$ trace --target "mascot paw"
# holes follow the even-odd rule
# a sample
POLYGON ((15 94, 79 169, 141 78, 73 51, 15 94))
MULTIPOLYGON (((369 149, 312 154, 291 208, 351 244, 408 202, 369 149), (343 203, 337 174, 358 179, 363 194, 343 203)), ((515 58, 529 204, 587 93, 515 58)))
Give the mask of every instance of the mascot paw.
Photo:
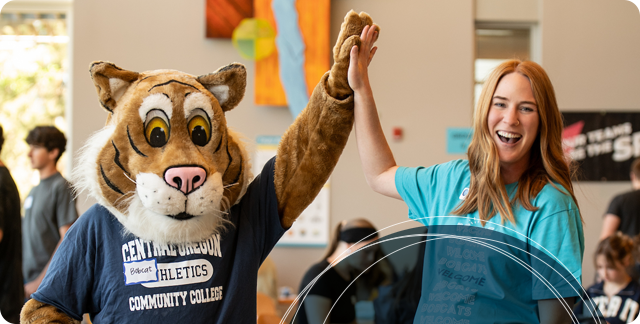
POLYGON ((349 86, 347 78, 351 47, 360 45, 360 35, 364 27, 368 25, 374 27, 379 33, 380 29, 378 25, 373 24, 372 18, 365 12, 358 14, 352 10, 345 16, 336 44, 333 49, 334 64, 331 69, 330 75, 327 81, 327 90, 332 97, 339 99, 344 99, 353 93, 349 86))
POLYGON ((72 324, 80 324, 81 322, 73 319, 62 312, 55 307, 38 301, 34 299, 30 299, 23 307, 20 316, 20 324, 42 324, 49 323, 72 324))

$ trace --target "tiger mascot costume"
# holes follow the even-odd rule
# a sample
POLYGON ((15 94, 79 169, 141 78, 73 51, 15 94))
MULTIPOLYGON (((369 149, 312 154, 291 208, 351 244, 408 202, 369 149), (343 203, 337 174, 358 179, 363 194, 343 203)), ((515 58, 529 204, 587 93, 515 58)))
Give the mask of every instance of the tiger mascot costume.
POLYGON ((227 128, 225 114, 239 103, 245 91, 246 73, 242 64, 230 64, 213 73, 197 77, 173 70, 160 70, 140 73, 124 70, 109 62, 93 62, 90 70, 101 104, 109 113, 105 127, 94 135, 84 147, 74 174, 76 190, 86 190, 98 200, 70 229, 54 257, 42 285, 22 310, 20 323, 79 323, 84 313, 90 313, 93 323, 256 323, 256 283, 259 266, 285 231, 311 202, 328 179, 346 143, 353 124, 353 96, 347 80, 350 48, 359 44, 359 36, 364 26, 373 24, 368 14, 351 12, 346 16, 333 52, 334 64, 317 85, 306 108, 283 135, 277 154, 253 181, 247 156, 237 136, 227 128))

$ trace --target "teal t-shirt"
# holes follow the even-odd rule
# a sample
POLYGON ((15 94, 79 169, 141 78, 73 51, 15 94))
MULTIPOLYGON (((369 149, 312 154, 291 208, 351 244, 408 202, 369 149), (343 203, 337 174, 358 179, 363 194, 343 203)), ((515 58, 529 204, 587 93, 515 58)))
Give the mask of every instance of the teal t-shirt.
MULTIPOLYGON (((397 190, 409 208, 409 217, 427 226, 430 233, 425 254, 422 297, 413 323, 426 323, 442 321, 456 323, 512 323, 517 322, 538 323, 537 300, 578 296, 582 294, 580 283, 584 241, 581 218, 577 207, 571 196, 548 183, 532 202, 538 211, 528 211, 519 204, 513 206, 515 224, 495 216, 482 227, 477 212, 461 216, 450 214, 467 196, 470 185, 470 172, 467 160, 455 160, 450 162, 429 167, 407 168, 401 167, 397 170, 395 178, 397 190)), ((517 182, 505 187, 512 199, 517 191, 517 182)))

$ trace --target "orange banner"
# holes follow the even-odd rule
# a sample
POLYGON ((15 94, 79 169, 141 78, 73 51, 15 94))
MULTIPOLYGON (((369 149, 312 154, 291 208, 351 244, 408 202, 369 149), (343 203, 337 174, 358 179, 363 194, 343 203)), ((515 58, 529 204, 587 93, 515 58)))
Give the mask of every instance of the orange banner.
MULTIPOLYGON (((300 29, 305 45, 305 73, 308 91, 309 95, 325 72, 329 70, 330 64, 329 24, 330 20, 330 0, 296 0, 296 7, 298 11, 300 29)), ((287 106, 285 93, 280 80, 279 71, 278 54, 276 50, 271 56, 255 62, 255 104, 263 105, 287 106)), ((268 20, 277 32, 277 28, 271 6, 272 0, 254 0, 254 17, 268 20)))

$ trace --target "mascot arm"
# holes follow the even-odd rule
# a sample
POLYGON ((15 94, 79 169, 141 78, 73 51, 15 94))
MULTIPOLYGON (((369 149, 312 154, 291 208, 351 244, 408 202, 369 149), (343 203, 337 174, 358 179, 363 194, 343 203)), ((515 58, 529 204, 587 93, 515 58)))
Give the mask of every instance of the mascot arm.
POLYGON ((23 306, 20 317, 21 317, 20 324, 41 324, 50 323, 73 324, 80 324, 81 322, 70 317, 55 307, 51 305, 40 302, 34 299, 31 299, 23 306))
POLYGON ((275 187, 282 227, 288 228, 317 195, 328 179, 336 164, 346 144, 354 122, 353 101, 353 92, 349 86, 347 77, 349 62, 349 54, 353 45, 361 45, 359 36, 366 25, 373 25, 372 20, 368 14, 350 11, 345 18, 336 44, 333 50, 334 64, 329 72, 324 75, 314 90, 307 106, 285 133, 278 148, 275 170, 275 187))

